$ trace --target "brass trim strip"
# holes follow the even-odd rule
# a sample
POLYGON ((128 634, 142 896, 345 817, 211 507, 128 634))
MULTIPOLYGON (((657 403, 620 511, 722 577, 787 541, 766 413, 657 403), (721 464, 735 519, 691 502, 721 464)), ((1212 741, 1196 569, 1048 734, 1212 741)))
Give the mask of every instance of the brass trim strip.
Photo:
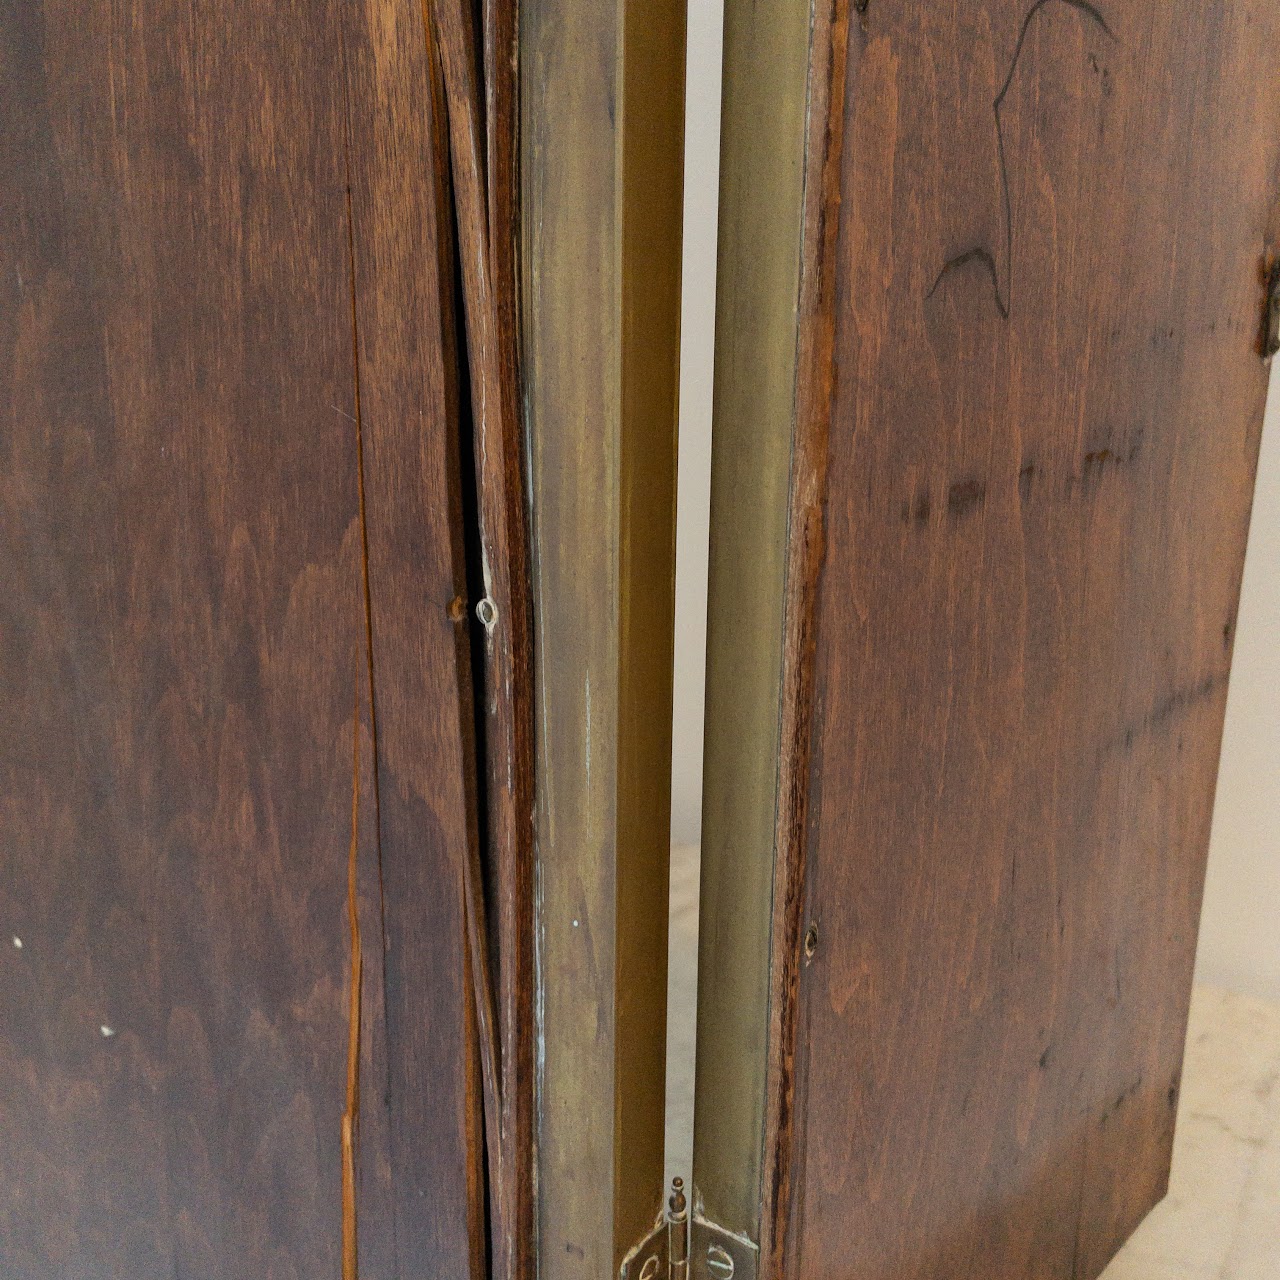
POLYGON ((769 1014, 771 919, 789 487, 794 425, 810 24, 810 0, 782 0, 767 6, 732 0, 726 4, 714 413, 693 1185, 709 1216, 732 1232, 759 1240, 769 1014))
POLYGON ((652 1226, 662 1195, 675 477, 683 138, 684 2, 676 0, 526 0, 521 13, 521 133, 525 407, 532 513, 536 730, 535 773, 539 916, 539 1260, 541 1280, 616 1274, 626 1250, 652 1226))

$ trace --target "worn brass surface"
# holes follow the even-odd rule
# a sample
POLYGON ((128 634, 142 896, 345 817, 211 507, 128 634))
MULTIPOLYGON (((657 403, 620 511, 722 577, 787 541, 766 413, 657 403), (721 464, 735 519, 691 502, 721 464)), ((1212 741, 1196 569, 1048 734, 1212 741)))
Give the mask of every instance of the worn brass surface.
POLYGON ((709 1216, 729 1229, 758 1240, 761 1149, 767 1042, 771 901, 788 487, 794 411, 797 307, 801 240, 809 6, 807 0, 785 0, 766 6, 733 0, 726 5, 714 419, 694 1159, 694 1183, 709 1216))
POLYGON ((615 1274, 625 1252, 651 1226, 661 1201, 669 816, 674 506, 683 124, 684 0, 530 0, 521 10, 525 393, 532 511, 536 670, 540 997, 539 1255, 543 1279, 615 1274))

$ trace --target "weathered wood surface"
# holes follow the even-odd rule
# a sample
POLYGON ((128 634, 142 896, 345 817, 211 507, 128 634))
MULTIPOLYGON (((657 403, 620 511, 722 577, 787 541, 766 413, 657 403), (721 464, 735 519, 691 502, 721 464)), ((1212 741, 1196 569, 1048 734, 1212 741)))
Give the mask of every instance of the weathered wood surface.
POLYGON ((487 0, 477 8, 468 0, 443 0, 427 8, 438 43, 447 112, 463 333, 467 355, 469 450, 464 485, 474 496, 465 520, 469 530, 470 587, 480 628, 471 655, 479 679, 474 692, 483 784, 478 797, 482 858, 483 898, 477 876, 469 884, 469 941, 480 960, 474 971, 481 1035, 493 1272, 502 1277, 533 1275, 536 1232, 534 1217, 535 1042, 532 617, 527 551, 523 440, 518 372, 517 39, 515 5, 508 0, 487 0))
POLYGON ((485 1255, 479 1060, 464 916, 464 865, 476 837, 467 588, 460 520, 457 351, 441 76, 421 6, 284 5, 244 0, 214 13, 178 3, 73 6, 13 0, 0 6, 0 505, 4 590, 0 598, 0 909, 5 943, 0 998, 0 1271, 19 1277, 354 1276, 389 1276, 480 1276, 485 1255), (344 1204, 344 1126, 353 1138, 344 1204))
POLYGON ((791 533, 775 937, 773 1049, 763 1223, 767 1274, 856 1280, 1093 1278, 1165 1189, 1238 592, 1267 374, 1257 343, 1280 177, 1280 16, 1273 5, 1064 0, 906 6, 819 4, 811 54, 814 72, 791 533))

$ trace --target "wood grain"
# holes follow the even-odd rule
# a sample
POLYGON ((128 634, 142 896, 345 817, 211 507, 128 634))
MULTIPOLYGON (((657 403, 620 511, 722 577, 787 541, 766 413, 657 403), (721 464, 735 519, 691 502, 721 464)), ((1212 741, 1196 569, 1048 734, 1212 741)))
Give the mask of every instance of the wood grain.
POLYGON ((1257 345, 1277 190, 1277 14, 1267 5, 1048 2, 906 7, 871 3, 816 8, 790 552, 774 945, 774 999, 763 1247, 769 1274, 889 1280, 1094 1277, 1165 1189, 1229 663, 1267 373, 1257 345))
POLYGON ((472 1276, 484 1271, 484 1178, 477 1032, 465 925, 465 864, 478 839, 459 459, 458 375, 442 92, 420 5, 238 2, 215 12, 179 1, 71 7, 53 1, 0 5, 0 404, 0 515, 6 588, 0 606, 0 848, 5 977, 0 984, 0 1128, 6 1153, 0 1209, 0 1271, 21 1277, 472 1276), (344 1211, 343 1127, 352 1151, 344 1211))

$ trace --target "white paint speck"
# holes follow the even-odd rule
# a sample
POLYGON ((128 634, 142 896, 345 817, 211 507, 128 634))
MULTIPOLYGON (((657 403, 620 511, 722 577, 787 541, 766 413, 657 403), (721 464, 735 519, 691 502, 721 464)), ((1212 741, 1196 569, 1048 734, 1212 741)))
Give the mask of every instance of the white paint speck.
POLYGON ((23 949, 23 942, 21 938, 15 935, 12 940, 13 947, 19 950, 23 949))
POLYGON ((100 1032, 103 1038, 109 1039, 116 1034, 115 1029, 108 1025, 104 1024, 100 1026, 100 1032))
POLYGON ((579 927, 579 919, 573 919, 572 924, 575 929, 579 927))

